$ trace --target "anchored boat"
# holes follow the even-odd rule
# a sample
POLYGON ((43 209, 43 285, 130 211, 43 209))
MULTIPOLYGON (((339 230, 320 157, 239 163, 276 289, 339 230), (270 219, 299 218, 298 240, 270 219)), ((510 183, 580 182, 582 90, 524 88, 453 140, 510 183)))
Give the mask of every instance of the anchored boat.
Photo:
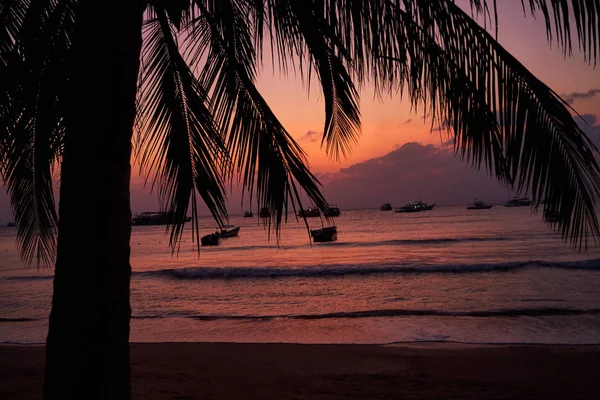
MULTIPOLYGON (((135 215, 132 219, 132 225, 140 226, 141 225, 165 225, 175 223, 176 218, 174 212, 144 212, 135 215)), ((185 217, 183 222, 187 222, 191 221, 191 217, 185 217)))
POLYGON ((467 210, 479 210, 488 209, 492 208, 492 205, 488 205, 483 202, 484 201, 479 200, 475 200, 473 204, 473 205, 467 207, 467 210))
POLYGON ((416 200, 418 201, 413 201, 408 203, 402 207, 399 208, 394 211, 397 213, 403 213, 416 212, 427 211, 432 210, 435 205, 435 203, 431 204, 430 205, 425 203, 420 200, 416 200))
POLYGON ((337 240, 337 226, 332 226, 330 227, 325 227, 320 229, 312 230, 310 232, 314 242, 329 242, 337 240))

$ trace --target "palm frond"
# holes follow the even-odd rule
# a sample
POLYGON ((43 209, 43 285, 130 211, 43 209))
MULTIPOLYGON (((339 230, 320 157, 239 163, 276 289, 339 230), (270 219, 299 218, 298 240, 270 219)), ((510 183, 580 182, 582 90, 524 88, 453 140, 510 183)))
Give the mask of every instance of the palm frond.
POLYGON ((142 53, 145 67, 142 72, 140 102, 141 129, 138 144, 141 154, 141 166, 146 176, 159 185, 159 196, 163 209, 174 213, 176 219, 166 228, 171 230, 170 243, 174 252, 177 247, 191 200, 192 230, 198 239, 198 218, 195 187, 218 224, 222 225, 227 218, 222 172, 226 154, 222 136, 213 120, 212 111, 208 106, 206 95, 180 54, 165 9, 155 8, 156 17, 146 23, 144 28, 146 39, 142 53))
POLYGON ((256 52, 253 45, 254 22, 251 18, 250 4, 242 1, 226 0, 211 3, 209 8, 201 1, 194 2, 199 9, 199 17, 191 24, 188 55, 194 65, 200 60, 206 60, 199 77, 201 84, 210 91, 217 121, 223 130, 227 130, 227 146, 233 158, 235 171, 241 173, 243 189, 250 192, 251 201, 255 192, 259 208, 267 207, 275 217, 274 230, 277 235, 289 203, 294 211, 297 205, 301 206, 300 187, 304 190, 312 202, 324 210, 327 204, 319 189, 317 180, 308 169, 305 154, 281 124, 255 86, 256 64, 256 52))
POLYGON ((531 192, 536 210, 544 200, 544 208, 561 217, 555 226, 573 246, 587 246, 589 238, 596 239, 600 233, 594 207, 595 198, 600 192, 600 170, 592 153, 595 148, 579 128, 563 101, 496 42, 491 35, 451 1, 443 2, 421 2, 413 1, 410 8, 397 6, 390 13, 400 21, 399 43, 410 43, 410 47, 395 47, 392 52, 397 63, 396 69, 386 61, 382 67, 390 84, 396 80, 389 78, 397 76, 406 82, 411 100, 421 104, 449 126, 456 139, 456 149, 478 166, 483 162, 497 177, 508 182, 519 192, 531 192), (437 65, 431 53, 441 53, 454 76, 431 69, 437 65), (478 103, 455 101, 473 93, 479 98, 478 103), (462 84, 455 85, 457 75, 466 78, 462 84))
POLYGON ((558 44, 564 51, 565 55, 570 55, 572 51, 572 37, 576 36, 579 49, 590 63, 596 64, 600 47, 600 0, 522 0, 524 10, 528 8, 534 16, 541 13, 545 21, 547 37, 552 42, 554 38, 558 44), (575 28, 572 27, 572 20, 575 20, 575 28))
POLYGON ((463 37, 462 41, 451 41, 448 50, 462 56, 463 60, 470 61, 464 55, 469 49, 478 51, 491 61, 488 68, 481 68, 481 56, 478 64, 469 66, 474 81, 478 76, 480 90, 485 90, 496 114, 502 131, 504 154, 514 182, 513 187, 519 192, 530 191, 534 200, 534 210, 544 201, 544 209, 561 216, 557 223, 551 222, 573 246, 587 246, 590 238, 596 240, 600 232, 595 211, 595 199, 600 193, 600 170, 594 156, 595 147, 580 129, 562 99, 532 74, 457 6, 452 4, 447 9, 441 8, 433 12, 439 17, 443 12, 452 18, 447 21, 453 28, 440 28, 463 37))
MULTIPOLYGON (((600 0, 521 0, 521 4, 524 14, 530 13, 534 17, 541 15, 545 24, 547 37, 550 43, 555 41, 563 51, 565 56, 571 55, 573 47, 573 37, 577 40, 579 50, 583 53, 588 62, 596 64, 600 47, 600 0), (572 21, 576 22, 573 27, 572 21)), ((490 17, 494 16, 496 28, 496 33, 498 28, 497 9, 497 0, 468 0, 472 8, 476 14, 484 12, 490 17), (493 9, 493 14, 489 12, 490 2, 493 9)))
MULTIPOLYGON (((545 201, 544 208, 562 216, 555 226, 573 246, 587 245, 589 238, 596 239, 600 233, 594 209, 595 196, 600 192, 600 173, 593 155, 594 146, 578 127, 565 103, 496 42, 489 33, 451 0, 438 1, 394 0, 366 2, 355 0, 311 0, 308 7, 313 5, 327 21, 326 26, 333 27, 334 33, 325 32, 324 36, 336 37, 341 43, 335 45, 353 78, 359 81, 369 80, 375 84, 377 93, 407 93, 413 107, 422 106, 424 113, 433 115, 433 123, 447 126, 455 139, 455 150, 476 167, 485 166, 490 173, 519 192, 530 192, 534 200, 534 211, 545 201)), ((302 59, 302 44, 292 24, 277 22, 274 29, 282 27, 277 47, 302 59)), ((562 4, 560 17, 566 15, 568 3, 589 21, 596 25, 598 15, 597 0, 592 0, 584 6, 575 1, 556 1, 552 8, 562 4)), ((597 47, 597 28, 589 26, 578 30, 577 35, 587 47, 597 47)), ((491 2, 472 0, 471 4, 474 15, 483 13, 490 21, 496 13, 490 11, 491 2)), ((558 18, 550 23, 566 35, 571 35, 567 20, 558 18)), ((544 10, 544 1, 531 0, 529 5, 533 11, 544 10)))
POLYGON ((14 38, 17 36, 26 14, 29 4, 29 0, 6 0, 0 4, 0 68, 7 64, 7 56, 12 52, 15 42, 14 38))
POLYGON ((6 53, 4 69, 6 79, 2 83, 2 107, 0 111, 0 141, 3 152, 1 173, 10 195, 22 257, 28 265, 35 257, 39 263, 49 265, 54 258, 56 226, 58 222, 55 207, 52 178, 54 168, 59 162, 64 134, 62 123, 63 112, 61 98, 61 92, 67 79, 65 66, 74 19, 72 8, 73 2, 37 1, 28 8, 18 33, 11 37, 10 51, 6 53))
POLYGON ((351 147, 356 145, 360 129, 359 95, 347 67, 352 65, 347 50, 335 33, 336 19, 329 21, 323 1, 315 0, 303 2, 281 0, 273 3, 270 21, 272 35, 271 40, 277 42, 280 50, 290 57, 299 57, 299 68, 304 69, 303 57, 305 53, 309 60, 308 71, 300 71, 311 77, 310 69, 315 69, 322 87, 325 104, 325 123, 322 144, 325 144, 326 152, 336 160, 346 156, 351 147))

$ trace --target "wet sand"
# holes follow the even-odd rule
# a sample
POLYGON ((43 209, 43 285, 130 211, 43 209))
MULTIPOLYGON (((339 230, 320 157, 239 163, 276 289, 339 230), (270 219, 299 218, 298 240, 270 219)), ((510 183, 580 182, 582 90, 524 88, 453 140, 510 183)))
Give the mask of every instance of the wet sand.
MULTIPOLYGON (((322 345, 203 343, 132 343, 132 382, 134 399, 165 399, 180 400, 203 399, 539 399, 600 399, 600 346, 485 346, 432 343, 389 345, 322 345)), ((44 346, 1 345, 0 350, 0 399, 41 399, 44 358, 44 346)))

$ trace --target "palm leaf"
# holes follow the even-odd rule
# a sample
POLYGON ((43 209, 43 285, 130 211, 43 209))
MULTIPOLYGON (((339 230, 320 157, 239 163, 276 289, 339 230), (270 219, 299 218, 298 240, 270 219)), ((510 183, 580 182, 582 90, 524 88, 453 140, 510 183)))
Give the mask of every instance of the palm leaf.
POLYGON ((600 172, 593 154, 594 147, 579 128, 562 100, 497 43, 491 35, 451 1, 443 2, 413 2, 410 7, 390 7, 391 19, 399 22, 397 28, 390 24, 388 36, 398 35, 398 44, 411 43, 410 47, 398 45, 384 48, 393 57, 385 56, 381 74, 390 88, 398 77, 405 81, 411 101, 422 105, 442 122, 446 122, 455 138, 456 149, 478 166, 484 161, 488 169, 519 192, 531 192, 536 210, 544 200, 544 208, 561 217, 556 227, 573 246, 587 246, 590 237, 597 238, 599 231, 594 206, 595 197, 600 191, 600 172), (452 70, 467 80, 460 85, 455 85, 456 78, 441 72, 435 61, 440 53, 452 70), (475 93, 481 99, 478 103, 455 101, 458 97, 475 93), (398 63, 395 67, 389 63, 389 58, 398 63))
POLYGON ((143 50, 144 68, 142 72, 140 102, 141 129, 138 143, 141 153, 141 166, 147 179, 152 176, 152 180, 159 185, 159 196, 163 209, 174 213, 176 219, 167 227, 171 229, 170 244, 175 252, 191 200, 193 224, 192 229, 198 239, 196 188, 218 224, 222 225, 227 218, 224 189, 221 176, 225 154, 222 138, 213 120, 212 112, 207 105, 207 97, 180 54, 165 9, 155 8, 156 17, 146 23, 144 28, 146 39, 143 50))
POLYGON ((193 65, 205 60, 199 80, 210 92, 219 125, 228 132, 227 145, 234 162, 235 171, 240 173, 244 190, 249 190, 251 201, 255 191, 259 208, 267 207, 275 217, 274 229, 277 235, 289 202, 294 210, 302 204, 299 188, 303 189, 317 206, 324 209, 327 204, 318 187, 318 182, 308 169, 305 155, 276 117, 254 85, 256 70, 256 54, 253 44, 253 20, 248 17, 252 14, 249 3, 228 0, 211 3, 209 7, 199 1, 195 2, 200 14, 189 27, 188 55, 193 65))
POLYGON ((3 107, 0 114, 1 127, 0 142, 3 149, 2 175, 10 195, 22 258, 29 264, 36 258, 39 264, 50 264, 54 258, 56 241, 55 237, 57 221, 52 183, 54 166, 58 164, 62 149, 63 136, 61 92, 67 79, 65 57, 70 45, 69 36, 73 26, 72 2, 38 1, 27 9, 19 34, 15 36, 9 52, 4 59, 7 78, 3 83, 3 107))
MULTIPOLYGON (((305 54, 311 59, 308 68, 316 70, 322 87, 325 104, 325 124, 322 144, 326 145, 326 152, 337 160, 346 156, 351 147, 356 144, 360 129, 359 94, 345 65, 351 64, 347 50, 335 34, 336 19, 328 22, 323 1, 313 0, 305 2, 287 1, 279 1, 273 4, 270 21, 273 39, 277 43, 280 50, 290 57, 299 57, 299 67, 303 69, 303 55, 305 54)), ((310 77, 310 71, 300 71, 310 77)))
POLYGON ((551 43, 554 39, 563 50, 565 55, 570 55, 572 52, 572 37, 576 36, 579 49, 586 57, 589 63, 596 64, 600 47, 600 0, 521 0, 525 9, 528 3, 529 9, 534 16, 541 13, 545 21, 547 37, 551 43), (575 22, 575 29, 573 29, 572 23, 573 19, 575 22), (576 34, 571 31, 575 30, 576 34))

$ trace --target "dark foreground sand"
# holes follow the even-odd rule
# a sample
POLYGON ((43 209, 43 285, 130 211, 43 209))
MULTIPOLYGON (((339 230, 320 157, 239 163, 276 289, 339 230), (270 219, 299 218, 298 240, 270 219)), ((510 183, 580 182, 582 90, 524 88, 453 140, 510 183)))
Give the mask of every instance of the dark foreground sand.
MULTIPOLYGON (((420 399, 600 399, 600 346, 474 346, 431 344, 381 346, 339 345, 166 343, 162 344, 132 344, 133 393, 135 399, 420 399)), ((0 345, 0 399, 41 399, 44 353, 43 346, 16 346, 0 345)))

